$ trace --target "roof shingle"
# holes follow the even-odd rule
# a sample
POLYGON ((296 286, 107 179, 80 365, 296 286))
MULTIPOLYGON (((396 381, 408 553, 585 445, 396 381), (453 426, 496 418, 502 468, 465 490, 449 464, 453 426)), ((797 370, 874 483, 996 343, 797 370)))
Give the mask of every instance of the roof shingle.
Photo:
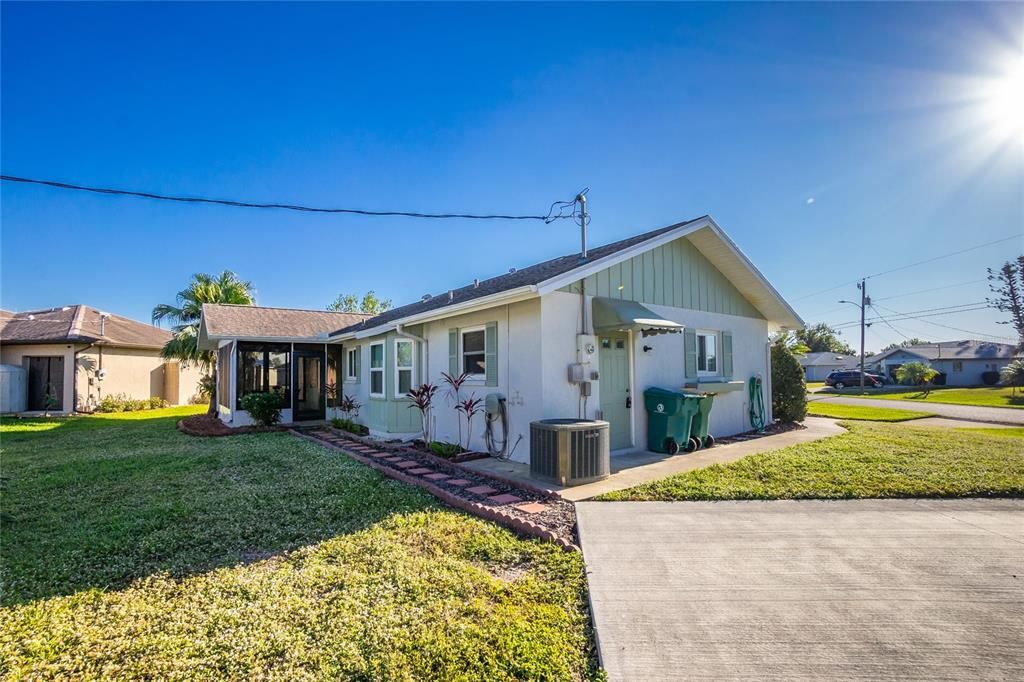
MULTIPOLYGON (((423 300, 402 306, 334 330, 335 334, 372 328, 413 315, 435 310, 525 286, 535 285, 568 272, 585 264, 581 259, 579 251, 501 275, 456 289, 423 300)), ((654 230, 606 245, 588 249, 588 262, 607 257, 702 218, 697 218, 654 230)))
POLYGON ((110 345, 155 348, 161 348, 171 337, 170 332, 151 325, 113 314, 105 313, 86 305, 75 305, 48 309, 0 315, 0 340, 7 344, 24 343, 105 343, 110 345))
POLYGON ((352 325, 370 316, 364 314, 327 311, 226 304, 206 304, 202 307, 206 334, 213 337, 268 338, 315 338, 333 331, 341 326, 352 325))

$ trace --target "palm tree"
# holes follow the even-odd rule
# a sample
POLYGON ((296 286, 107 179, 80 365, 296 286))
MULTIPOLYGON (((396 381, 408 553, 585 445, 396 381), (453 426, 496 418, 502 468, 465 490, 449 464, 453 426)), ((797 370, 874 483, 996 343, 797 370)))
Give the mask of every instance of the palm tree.
POLYGON ((225 270, 217 276, 201 273, 195 274, 187 287, 177 293, 175 304, 159 304, 153 308, 152 318, 155 323, 167 319, 172 325, 173 337, 165 345, 161 351, 162 358, 179 360, 184 366, 197 365, 206 373, 202 385, 209 390, 210 396, 209 414, 216 415, 216 372, 214 351, 201 351, 198 346, 199 326, 203 303, 251 305, 255 304, 255 291, 251 282, 242 281, 235 273, 225 270))

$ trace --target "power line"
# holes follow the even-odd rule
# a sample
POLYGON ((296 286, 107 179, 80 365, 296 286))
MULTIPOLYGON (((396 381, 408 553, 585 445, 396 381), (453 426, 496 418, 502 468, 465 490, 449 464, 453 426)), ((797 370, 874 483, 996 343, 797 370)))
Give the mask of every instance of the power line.
POLYGON ((923 293, 930 293, 936 291, 940 291, 948 289, 987 281, 986 277, 978 279, 933 288, 925 289, 889 296, 872 299, 877 301, 888 300, 916 295, 923 293))
MULTIPOLYGON (((1022 239, 1021 234, 1017 234, 951 252, 913 263, 901 266, 867 276, 862 279, 869 279, 879 277, 903 270, 934 262, 940 260, 1015 239, 1022 239)), ((856 279, 792 299, 789 299, 794 302, 802 300, 840 289, 857 283, 861 279, 856 279)))
MULTIPOLYGON (((909 315, 901 317, 889 318, 898 321, 912 319, 920 319, 928 317, 944 316, 954 314, 978 311, 983 310, 990 309, 990 306, 984 305, 978 305, 975 307, 971 307, 924 314, 920 315, 909 315)), ((831 328, 836 329, 845 329, 857 326, 860 323, 851 321, 831 328)), ((873 323, 880 320, 879 318, 869 318, 866 322, 873 323)))
POLYGON ((301 205, 270 202, 266 203, 199 197, 177 196, 111 188, 96 187, 7 175, 0 175, 1 181, 40 185, 60 189, 186 203, 212 204, 233 207, 265 209, 275 209, 305 212, 336 214, 351 214, 369 216, 382 216, 439 219, 523 220, 539 220, 549 224, 555 220, 575 217, 575 212, 566 215, 561 209, 557 214, 553 212, 556 205, 569 205, 575 202, 554 202, 547 215, 526 215, 447 213, 428 213, 405 211, 314 207, 301 205))
MULTIPOLYGON (((964 309, 983 309, 991 307, 986 301, 977 301, 968 303, 917 310, 905 314, 913 315, 929 313, 942 314, 947 314, 966 311, 964 309)), ((835 325, 831 325, 835 328, 850 326, 859 324, 859 321, 852 320, 835 325)), ((896 313, 902 315, 905 313, 896 313)))
POLYGON ((988 242, 963 249, 924 260, 914 263, 898 267, 868 276, 868 278, 878 277, 902 270, 911 268, 937 261, 946 258, 958 255, 996 244, 1015 239, 1021 240, 1023 235, 1017 234, 988 242))
MULTIPOLYGON (((934 326, 979 336, 1010 341, 1018 341, 1009 337, 989 334, 942 324, 929 320, 916 317, 908 317, 908 319, 919 319, 921 321, 934 326)), ((895 314, 902 314, 884 306, 879 306, 883 309, 895 314)))
POLYGON ((906 340, 909 340, 909 337, 908 337, 897 329, 884 317, 881 314, 874 305, 868 306, 873 310, 880 320, 885 324, 891 329, 906 340))

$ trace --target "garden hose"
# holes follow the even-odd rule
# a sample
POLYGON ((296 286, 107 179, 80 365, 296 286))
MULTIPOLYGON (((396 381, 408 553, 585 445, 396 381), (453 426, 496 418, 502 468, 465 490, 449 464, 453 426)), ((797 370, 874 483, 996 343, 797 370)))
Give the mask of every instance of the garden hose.
POLYGON ((752 427, 759 432, 763 432, 765 428, 765 408, 762 387, 762 381, 760 377, 755 376, 750 378, 748 385, 749 389, 749 393, 750 419, 752 427))

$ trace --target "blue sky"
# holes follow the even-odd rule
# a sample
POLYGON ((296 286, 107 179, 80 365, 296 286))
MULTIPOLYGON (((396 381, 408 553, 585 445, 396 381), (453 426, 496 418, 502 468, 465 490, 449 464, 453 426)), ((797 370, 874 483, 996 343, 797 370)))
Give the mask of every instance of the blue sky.
MULTIPOLYGON (((1019 128, 1008 135, 973 97, 1012 60, 1023 58, 1024 6, 971 4, 851 5, 655 5, 2 4, 2 169, 8 174, 167 193, 377 209, 535 213, 589 185, 592 245, 707 213, 712 215, 809 322, 853 320, 857 310, 835 302, 857 294, 854 285, 818 294, 823 289, 944 253, 1024 232, 1024 141, 1019 128)), ((80 194, 2 183, 0 306, 17 310, 81 302, 144 320, 155 303, 171 300, 193 272, 231 269, 256 284, 260 304, 320 308, 341 292, 375 291, 400 303, 578 249, 578 233, 571 223, 514 223, 342 217, 194 206, 80 194)), ((906 312, 980 301, 987 295, 984 270, 1024 250, 1024 237, 869 280, 869 291, 890 310, 906 312)), ((936 340, 974 336, 915 319, 870 328, 869 349, 912 335, 936 340)), ((1012 336, 990 309, 927 319, 989 335, 1012 336)))

